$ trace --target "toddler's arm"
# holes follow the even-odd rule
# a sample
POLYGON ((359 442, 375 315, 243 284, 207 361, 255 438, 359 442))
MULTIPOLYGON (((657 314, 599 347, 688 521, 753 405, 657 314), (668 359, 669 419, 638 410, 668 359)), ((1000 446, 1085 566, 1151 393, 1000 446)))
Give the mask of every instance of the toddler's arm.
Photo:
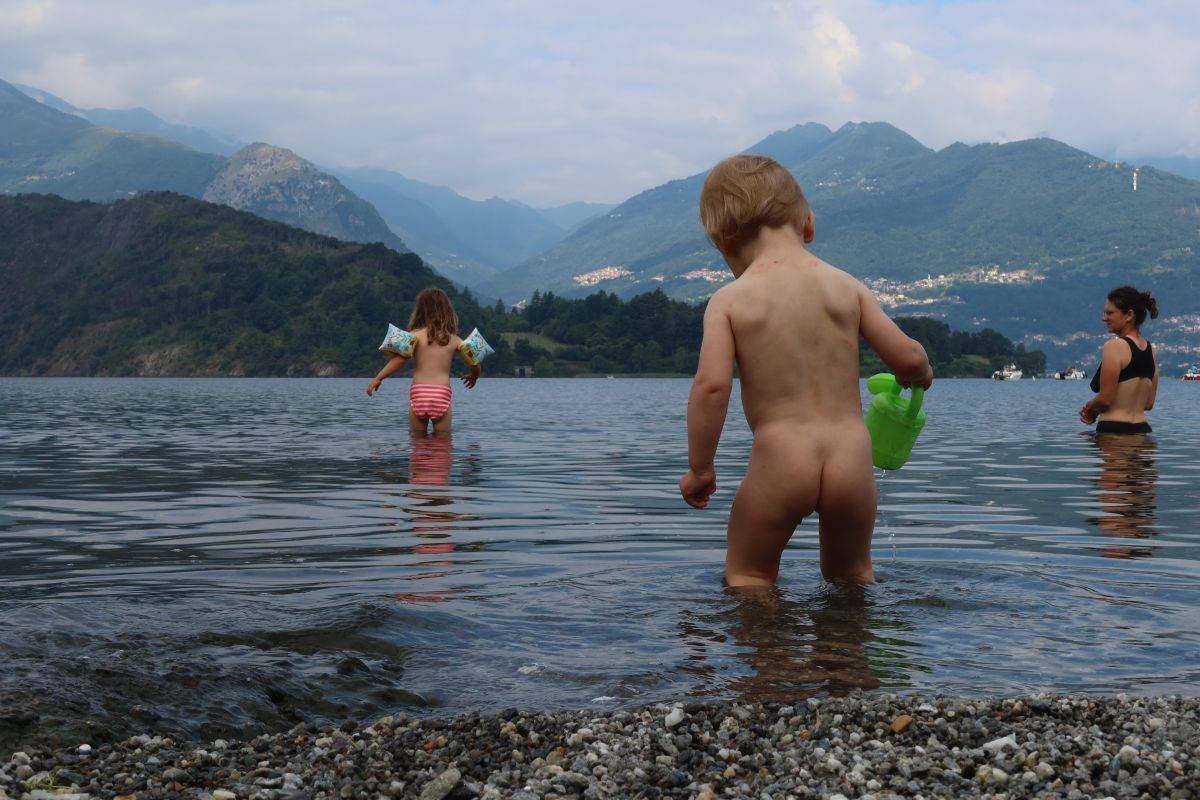
POLYGON ((367 390, 368 396, 372 396, 380 387, 383 380, 397 372, 404 366, 408 359, 398 355, 393 355, 377 375, 369 384, 367 390))
POLYGON ((461 380, 466 387, 470 389, 474 387, 481 374, 481 370, 479 365, 470 365, 470 374, 462 376, 461 380))
POLYGON ((933 371, 927 355, 922 345, 904 333, 882 309, 872 293, 865 285, 859 284, 860 318, 860 332, 867 342, 894 374, 898 382, 904 386, 919 386, 927 390, 933 382, 933 371))
POLYGON ((735 346, 731 325, 725 306, 718 294, 710 299, 704 318, 704 331, 698 367, 689 396, 687 418, 689 471, 680 479, 680 492, 687 504, 703 509, 716 489, 714 460, 727 410, 732 387, 735 346))

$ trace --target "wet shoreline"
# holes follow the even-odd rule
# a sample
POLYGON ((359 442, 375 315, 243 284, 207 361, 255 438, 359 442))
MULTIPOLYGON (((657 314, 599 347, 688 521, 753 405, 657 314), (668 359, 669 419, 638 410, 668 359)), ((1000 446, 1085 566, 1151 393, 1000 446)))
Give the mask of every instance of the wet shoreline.
POLYGON ((0 767, 0 798, 165 798, 346 798, 350 797, 479 798, 723 797, 868 798, 925 797, 1200 798, 1200 697, 1097 697, 1043 694, 1006 698, 978 699, 857 693, 850 696, 800 699, 793 703, 679 702, 616 712, 533 712, 516 710, 436 719, 390 716, 369 724, 315 729, 303 723, 289 731, 245 740, 186 743, 146 733, 115 744, 17 752, 0 767))

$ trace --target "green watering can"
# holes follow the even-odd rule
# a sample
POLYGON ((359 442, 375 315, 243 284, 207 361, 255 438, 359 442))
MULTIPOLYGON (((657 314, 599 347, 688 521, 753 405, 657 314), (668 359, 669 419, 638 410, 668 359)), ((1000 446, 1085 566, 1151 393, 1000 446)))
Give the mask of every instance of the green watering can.
POLYGON ((872 442, 872 458, 874 466, 888 470, 897 470, 905 464, 919 435, 925 424, 926 416, 922 408, 924 389, 920 387, 911 387, 911 398, 901 397, 901 386, 891 373, 878 373, 867 380, 867 389, 874 396, 867 411, 866 423, 872 442))

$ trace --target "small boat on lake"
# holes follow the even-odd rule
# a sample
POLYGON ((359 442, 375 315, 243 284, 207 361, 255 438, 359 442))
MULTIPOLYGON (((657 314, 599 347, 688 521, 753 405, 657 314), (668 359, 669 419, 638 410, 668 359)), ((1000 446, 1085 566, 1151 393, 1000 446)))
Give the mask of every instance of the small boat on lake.
POLYGON ((1087 375, 1085 371, 1072 367, 1068 367, 1066 370, 1054 373, 1055 379, 1064 380, 1083 380, 1087 378, 1087 375))
POLYGON ((1200 365, 1191 365, 1183 376, 1183 380, 1200 380, 1200 365))
POLYGON ((1023 374, 1021 370, 1017 368, 1015 364, 1008 364, 1003 368, 992 373, 992 380, 1017 380, 1021 378, 1023 374))

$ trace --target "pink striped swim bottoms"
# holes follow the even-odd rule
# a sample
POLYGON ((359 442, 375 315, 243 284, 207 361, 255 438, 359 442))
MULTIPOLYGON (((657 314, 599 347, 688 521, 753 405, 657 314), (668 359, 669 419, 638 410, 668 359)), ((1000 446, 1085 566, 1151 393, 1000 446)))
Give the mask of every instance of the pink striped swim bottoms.
POLYGON ((442 418, 450 408, 452 394, 450 385, 439 385, 412 383, 410 387, 410 408, 417 417, 436 421, 442 418))

